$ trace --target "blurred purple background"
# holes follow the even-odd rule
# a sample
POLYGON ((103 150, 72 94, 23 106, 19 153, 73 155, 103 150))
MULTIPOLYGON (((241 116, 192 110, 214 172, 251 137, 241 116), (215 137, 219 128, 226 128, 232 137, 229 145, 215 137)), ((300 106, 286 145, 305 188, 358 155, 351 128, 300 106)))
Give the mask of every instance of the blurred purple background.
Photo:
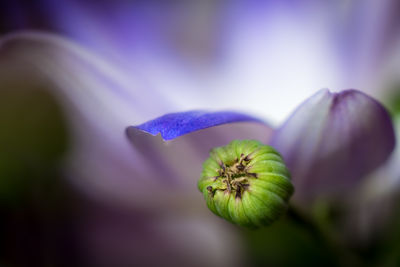
MULTIPOLYGON (((139 1, 118 0, 22 1, 17 0, 0 2, 0 33, 3 39, 17 32, 36 31, 53 34, 65 39, 0 45, 0 214, 0 266, 230 266, 355 265, 369 262, 371 266, 396 266, 400 264, 398 191, 400 179, 398 148, 384 166, 364 179, 362 185, 345 202, 320 198, 312 211, 318 222, 334 236, 336 254, 309 233, 309 228, 285 218, 271 227, 257 231, 246 231, 221 220, 208 211, 191 178, 171 187, 165 180, 175 175, 166 174, 158 180, 147 178, 155 176, 148 168, 143 172, 135 167, 144 165, 142 155, 134 151, 124 135, 125 127, 142 123, 166 113, 197 109, 222 110, 237 110, 259 117, 275 128, 284 122, 297 106, 321 88, 328 88, 334 91, 356 88, 376 98, 389 110, 399 134, 400 94, 400 2, 395 0, 337 1, 296 0, 274 1, 139 1)), ((268 139, 271 130, 261 126, 239 126, 209 130, 186 137, 176 147, 159 153, 164 156, 174 151, 198 160, 189 176, 198 177, 208 149, 236 138, 268 139)), ((179 169, 182 162, 170 160, 179 169)))

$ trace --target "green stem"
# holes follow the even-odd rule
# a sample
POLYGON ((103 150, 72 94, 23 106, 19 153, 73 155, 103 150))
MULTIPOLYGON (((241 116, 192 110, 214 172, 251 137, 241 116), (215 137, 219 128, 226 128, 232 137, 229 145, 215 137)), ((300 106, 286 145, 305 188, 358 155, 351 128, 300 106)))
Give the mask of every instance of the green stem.
POLYGON ((301 227, 308 231, 311 236, 319 243, 317 244, 322 244, 334 257, 337 261, 336 264, 340 266, 362 266, 362 262, 360 258, 345 247, 329 228, 323 225, 322 225, 311 217, 301 212, 293 206, 289 206, 287 214, 289 218, 301 227))

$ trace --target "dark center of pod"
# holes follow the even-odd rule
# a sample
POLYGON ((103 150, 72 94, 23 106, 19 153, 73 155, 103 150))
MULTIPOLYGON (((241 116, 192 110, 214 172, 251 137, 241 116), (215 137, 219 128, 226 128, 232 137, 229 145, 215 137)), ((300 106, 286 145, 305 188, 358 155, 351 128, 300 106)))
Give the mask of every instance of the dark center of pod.
POLYGON ((222 188, 214 188, 211 186, 207 187, 208 192, 213 196, 216 190, 220 190, 224 191, 228 193, 234 193, 236 199, 241 199, 244 192, 249 189, 248 178, 257 178, 257 174, 249 172, 248 168, 248 164, 250 160, 249 155, 241 154, 241 157, 236 159, 233 164, 227 164, 222 161, 218 162, 220 168, 218 171, 218 175, 214 179, 215 182, 219 179, 226 185, 222 188))

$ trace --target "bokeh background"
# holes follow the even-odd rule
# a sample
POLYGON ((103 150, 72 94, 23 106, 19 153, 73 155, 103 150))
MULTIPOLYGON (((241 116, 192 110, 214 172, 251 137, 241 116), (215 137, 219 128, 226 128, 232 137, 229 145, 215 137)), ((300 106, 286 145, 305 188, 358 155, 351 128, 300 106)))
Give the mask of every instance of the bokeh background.
MULTIPOLYGON (((281 124, 302 101, 321 88, 328 88, 334 91, 356 87, 377 99, 390 111, 398 135, 400 124, 400 2, 393 0, 360 0, 318 1, 314 0, 254 1, 174 1, 82 0, 58 1, 44 0, 30 1, 17 0, 0 2, 0 32, 2 39, 14 33, 34 30, 60 36, 102 61, 90 61, 93 65, 110 64, 130 78, 124 82, 131 108, 123 108, 101 91, 89 88, 90 94, 74 94, 71 101, 93 111, 86 120, 91 129, 86 130, 85 123, 74 123, 84 109, 71 110, 56 91, 81 84, 72 82, 64 87, 36 79, 16 68, 6 67, 15 57, 13 50, 2 52, 3 60, 0 75, 0 266, 205 266, 302 266, 400 266, 400 211, 399 200, 400 176, 400 158, 398 148, 387 163, 368 177, 346 203, 320 199, 313 212, 318 225, 308 224, 290 213, 271 227, 255 231, 239 229, 205 212, 192 216, 203 203, 191 198, 187 208, 177 203, 155 209, 139 203, 150 202, 159 195, 150 193, 147 199, 138 200, 128 195, 140 180, 118 179, 125 151, 111 145, 113 157, 108 158, 111 169, 96 162, 91 165, 91 155, 108 151, 111 147, 95 150, 103 137, 94 130, 98 125, 123 134, 124 128, 110 122, 114 120, 138 124, 166 113, 196 109, 234 109, 260 117, 275 127, 281 124), (330 237, 325 238, 315 234, 315 227, 330 237), (71 168, 85 174, 79 178, 71 168), (193 212, 178 212, 192 206, 193 212), (77 145, 85 152, 75 153, 77 145), (91 140, 82 143, 81 135, 91 140), (98 95, 103 101, 92 102, 98 95), (201 255, 206 251, 213 255, 201 255), (222 257, 220 252, 230 253, 222 257)), ((75 70, 78 74, 70 75, 67 56, 55 48, 50 55, 66 66, 54 79, 85 79, 85 67, 75 70)), ((37 53, 39 68, 48 61, 40 61, 40 51, 26 47, 25 57, 37 53)), ((87 82, 80 90, 97 84, 87 82)), ((134 167, 136 162, 127 162, 134 167)))

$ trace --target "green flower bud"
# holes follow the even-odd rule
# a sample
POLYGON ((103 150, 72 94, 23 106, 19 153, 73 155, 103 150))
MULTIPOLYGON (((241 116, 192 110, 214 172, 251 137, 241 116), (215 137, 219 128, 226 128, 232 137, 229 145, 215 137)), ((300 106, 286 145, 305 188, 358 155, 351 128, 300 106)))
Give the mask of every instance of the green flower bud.
POLYGON ((204 162, 202 175, 198 183, 198 188, 203 194, 210 210, 217 215, 235 224, 242 226, 253 228, 269 225, 280 217, 281 214, 286 211, 289 198, 294 193, 294 188, 290 180, 290 174, 284 163, 282 158, 278 152, 270 146, 264 145, 258 141, 252 140, 234 140, 226 146, 214 148, 210 152, 210 157, 204 162))

